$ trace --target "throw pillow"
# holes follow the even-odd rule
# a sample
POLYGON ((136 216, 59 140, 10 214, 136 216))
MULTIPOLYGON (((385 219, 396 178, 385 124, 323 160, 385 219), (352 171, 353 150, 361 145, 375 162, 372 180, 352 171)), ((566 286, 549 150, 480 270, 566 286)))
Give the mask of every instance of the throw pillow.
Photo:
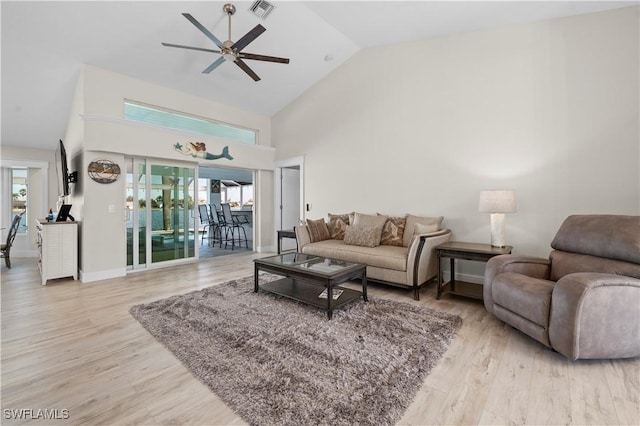
POLYGON ((368 227, 351 225, 346 227, 344 239, 344 243, 350 245, 354 245, 366 247, 375 247, 379 245, 382 228, 380 227, 368 227))
POLYGON ((414 226, 414 233, 409 245, 413 244, 413 239, 414 239, 418 236, 424 234, 428 234, 436 232, 440 230, 439 228, 440 228, 436 223, 430 224, 426 224, 416 223, 414 226))
POLYGON ((388 217, 384 215, 370 215, 359 213, 355 213, 354 220, 351 224, 355 226, 366 227, 383 227, 388 217))
POLYGON ((408 247, 410 244, 414 234, 415 230, 415 224, 418 223, 425 225, 436 225, 437 227, 436 231, 440 229, 441 224, 443 220, 443 216, 435 217, 424 217, 416 216, 409 214, 407 218, 403 240, 403 246, 408 247))
POLYGON ((314 220, 307 219, 307 225, 309 232, 311 243, 315 242, 330 239, 329 230, 323 217, 322 219, 314 220))
POLYGON ((414 226, 414 235, 428 234, 429 233, 435 232, 440 230, 440 229, 439 225, 435 223, 431 224, 427 224, 417 223, 414 226))
POLYGON ((338 215, 330 214, 328 215, 329 219, 328 228, 331 239, 343 240, 346 228, 350 223, 349 219, 350 215, 348 214, 338 215))
POLYGON ((393 217, 391 216, 387 218, 382 230, 380 245, 403 246, 403 240, 404 232, 406 224, 406 217, 393 217))

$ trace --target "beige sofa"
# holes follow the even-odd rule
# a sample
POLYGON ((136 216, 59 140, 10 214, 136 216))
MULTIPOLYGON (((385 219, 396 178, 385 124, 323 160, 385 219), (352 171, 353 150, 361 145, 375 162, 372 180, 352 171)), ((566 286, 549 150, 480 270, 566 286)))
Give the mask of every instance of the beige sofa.
MULTIPOLYGON (((396 241, 395 245, 385 244, 383 231, 382 244, 371 246, 356 245, 361 242, 349 240, 349 231, 359 228, 359 224, 372 225, 366 220, 357 220, 364 218, 370 220, 373 215, 350 214, 351 219, 342 221, 347 228, 343 237, 337 228, 334 220, 336 216, 345 217, 348 215, 329 215, 329 223, 326 227, 332 231, 318 241, 314 241, 314 229, 310 229, 309 221, 304 225, 295 227, 296 236, 299 252, 309 254, 367 265, 367 280, 412 289, 415 300, 419 300, 419 290, 428 282, 437 276, 437 262, 434 247, 450 240, 451 232, 447 229, 440 229, 442 217, 430 218, 408 215, 404 216, 404 226, 395 226, 390 232, 396 241)), ((384 227, 386 231, 391 227, 391 220, 386 220, 384 227)), ((398 224, 403 218, 394 218, 398 224)))
POLYGON ((548 259, 515 255, 494 256, 487 264, 484 282, 484 302, 486 309, 500 319, 570 359, 627 358, 640 356, 640 216, 576 215, 567 218, 560 228, 551 244, 553 250, 548 259))

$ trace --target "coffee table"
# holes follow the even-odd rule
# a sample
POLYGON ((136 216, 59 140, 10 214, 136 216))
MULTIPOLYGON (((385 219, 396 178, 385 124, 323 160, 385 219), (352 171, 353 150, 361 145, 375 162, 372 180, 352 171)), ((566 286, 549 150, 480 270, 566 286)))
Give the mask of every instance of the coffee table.
POLYGON ((300 253, 288 253, 254 260, 254 291, 258 293, 259 289, 283 296, 326 310, 330 321, 334 310, 360 297, 367 301, 367 292, 366 265, 348 262, 300 253), (259 271, 264 271, 283 276, 281 279, 259 285, 259 271), (360 278, 362 282, 362 291, 339 286, 343 283, 356 278, 360 278))

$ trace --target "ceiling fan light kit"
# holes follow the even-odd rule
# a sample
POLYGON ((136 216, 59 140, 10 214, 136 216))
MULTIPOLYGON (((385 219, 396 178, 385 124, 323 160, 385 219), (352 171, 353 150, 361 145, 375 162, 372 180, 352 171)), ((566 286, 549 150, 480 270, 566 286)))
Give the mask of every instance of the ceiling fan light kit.
POLYGON ((217 53, 221 55, 219 58, 202 71, 208 74, 224 62, 233 62, 255 81, 259 81, 260 77, 242 60, 246 59, 288 64, 290 59, 285 58, 247 53, 242 51, 246 46, 252 42, 266 30, 263 26, 259 24, 234 43, 231 39, 231 16, 235 14, 237 8, 232 4, 224 4, 223 11, 228 17, 228 40, 223 43, 205 27, 191 15, 183 12, 183 16, 188 20, 216 45, 221 50, 217 50, 188 46, 166 43, 162 43, 163 46, 217 53))

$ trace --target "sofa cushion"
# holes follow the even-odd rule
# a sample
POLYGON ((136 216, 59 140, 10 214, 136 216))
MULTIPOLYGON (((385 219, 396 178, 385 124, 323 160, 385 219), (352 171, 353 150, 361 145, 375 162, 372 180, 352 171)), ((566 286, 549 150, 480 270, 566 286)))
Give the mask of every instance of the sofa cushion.
POLYGON ((492 295, 494 303, 535 323, 546 329, 548 325, 551 305, 551 296, 556 282, 529 277, 518 273, 506 272, 495 276, 492 283, 492 295))
POLYGON ((403 239, 403 246, 408 247, 411 243, 414 235, 415 229, 415 224, 418 223, 425 225, 433 225, 437 227, 436 231, 440 230, 441 225, 443 220, 443 216, 435 217, 424 217, 416 216, 409 214, 407 218, 403 239))
POLYGON ((365 226, 348 225, 346 229, 344 237, 344 243, 348 245, 353 245, 367 247, 377 247, 380 243, 382 227, 373 226, 369 227, 365 226))
POLYGON ((395 217, 391 216, 387 218, 387 219, 383 227, 380 241, 380 245, 403 246, 403 241, 404 231, 406 224, 406 217, 395 217))
POLYGON ((371 215, 359 213, 356 212, 354 216, 354 221, 350 224, 357 226, 361 226, 376 227, 378 226, 383 227, 388 217, 384 215, 371 215))
POLYGON ((408 250, 406 247, 388 246, 379 246, 374 248, 349 245, 345 244, 344 240, 336 240, 331 239, 305 245, 302 249, 303 253, 309 254, 358 263, 376 267, 401 271, 406 271, 407 265, 408 250))
POLYGON ((330 234, 330 238, 335 239, 344 239, 344 236, 346 228, 350 223, 350 214, 343 214, 339 215, 333 214, 328 214, 329 219, 328 228, 330 234))
POLYGON ((326 240, 330 238, 329 230, 323 217, 322 219, 314 220, 307 219, 307 225, 309 230, 310 240, 312 243, 314 242, 326 240))

